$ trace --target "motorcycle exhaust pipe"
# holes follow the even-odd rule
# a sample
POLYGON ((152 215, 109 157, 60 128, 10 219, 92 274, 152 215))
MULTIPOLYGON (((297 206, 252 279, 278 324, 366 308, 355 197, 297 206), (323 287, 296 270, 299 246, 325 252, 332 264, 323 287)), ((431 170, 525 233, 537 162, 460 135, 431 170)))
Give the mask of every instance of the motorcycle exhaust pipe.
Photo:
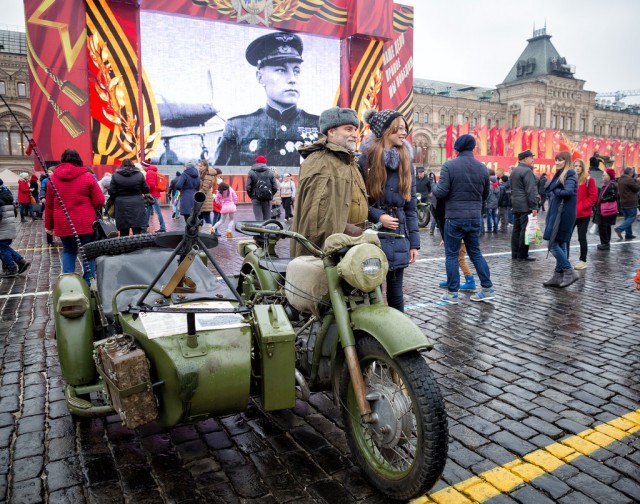
POLYGON ((308 402, 310 398, 310 390, 308 385, 306 381, 301 372, 297 369, 295 369, 295 379, 297 384, 299 388, 296 392, 296 397, 304 402, 308 402))

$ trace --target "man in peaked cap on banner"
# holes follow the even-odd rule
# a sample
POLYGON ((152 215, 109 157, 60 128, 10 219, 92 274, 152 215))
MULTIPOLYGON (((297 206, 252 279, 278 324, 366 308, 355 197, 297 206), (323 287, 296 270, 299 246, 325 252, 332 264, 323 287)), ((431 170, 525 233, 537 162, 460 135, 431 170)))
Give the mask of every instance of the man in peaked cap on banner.
POLYGON ((245 56, 248 62, 256 68, 256 78, 258 83, 264 87, 267 98, 266 106, 250 114, 237 116, 228 120, 216 152, 214 165, 234 165, 251 166, 258 154, 265 156, 271 166, 299 166, 300 158, 297 149, 300 145, 313 143, 318 137, 318 116, 310 114, 296 106, 300 96, 299 81, 301 70, 303 43, 299 36, 292 33, 276 32, 256 38, 246 49, 245 56))
MULTIPOLYGON (((344 233, 354 236, 361 235, 368 213, 368 205, 364 181, 357 165, 357 158, 355 153, 357 133, 359 122, 356 112, 348 108, 334 107, 322 112, 319 120, 320 138, 312 145, 301 147, 299 151, 304 160, 301 165, 292 230, 302 234, 318 246, 322 248, 327 237, 335 233, 344 233)), ((291 256, 297 256, 310 254, 295 240, 291 240, 291 256)))

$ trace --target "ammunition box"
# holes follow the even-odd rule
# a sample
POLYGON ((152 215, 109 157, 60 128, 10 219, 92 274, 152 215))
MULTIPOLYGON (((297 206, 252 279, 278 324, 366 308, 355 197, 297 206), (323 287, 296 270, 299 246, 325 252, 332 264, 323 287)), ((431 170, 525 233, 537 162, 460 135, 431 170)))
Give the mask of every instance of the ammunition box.
POLYGON ((260 347, 262 396, 262 406, 265 411, 291 408, 295 406, 296 397, 295 364, 295 334, 282 305, 257 305, 253 307, 255 321, 258 332, 258 342, 260 347))
POLYGON ((144 352, 128 343, 124 343, 118 338, 109 338, 105 343, 97 347, 97 351, 101 365, 98 365, 98 371, 106 383, 113 407, 120 415, 124 425, 130 428, 134 428, 157 419, 158 413, 157 401, 152 391, 149 370, 149 365, 144 352))

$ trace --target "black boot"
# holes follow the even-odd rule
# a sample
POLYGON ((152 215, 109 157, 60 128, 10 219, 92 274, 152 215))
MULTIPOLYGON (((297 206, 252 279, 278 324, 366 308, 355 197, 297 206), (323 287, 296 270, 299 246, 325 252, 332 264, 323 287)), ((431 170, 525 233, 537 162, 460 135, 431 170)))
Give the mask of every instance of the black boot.
POLYGON ((543 286, 548 287, 560 287, 561 284, 563 279, 563 273, 561 272, 554 271, 554 273, 552 277, 547 281, 543 283, 543 286))
POLYGON ((17 276, 18 274, 18 269, 14 267, 15 268, 7 268, 1 275, 0 273, 0 278, 13 278, 17 276))
POLYGON ((578 274, 573 271, 573 269, 567 269, 562 271, 562 281, 559 286, 559 287, 563 288, 568 286, 575 282, 579 278, 578 274))
POLYGON ((16 262, 16 263, 18 267, 17 273, 20 274, 24 273, 30 266, 30 263, 25 261, 24 258, 20 260, 16 262))

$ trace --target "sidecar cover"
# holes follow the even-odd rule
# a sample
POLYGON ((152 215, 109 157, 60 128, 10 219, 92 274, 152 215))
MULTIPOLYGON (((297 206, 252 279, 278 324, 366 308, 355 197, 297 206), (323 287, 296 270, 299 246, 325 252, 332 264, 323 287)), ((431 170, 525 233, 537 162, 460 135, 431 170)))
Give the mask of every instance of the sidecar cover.
MULTIPOLYGON (((114 321, 113 316, 112 299, 117 290, 128 285, 149 285, 172 254, 171 250, 155 248, 148 248, 129 253, 112 256, 101 256, 96 259, 96 275, 98 288, 105 315, 110 323, 114 321)), ((187 276, 191 278, 196 285, 196 292, 210 294, 218 300, 235 300, 234 296, 225 283, 217 278, 200 259, 197 257, 187 272, 187 276)), ((129 305, 135 303, 142 293, 144 289, 135 289, 124 292, 118 296, 118 311, 126 311, 129 305)), ((155 285, 159 289, 167 283, 178 267, 179 258, 177 257, 163 274, 155 285)), ((151 292, 144 301, 152 304, 154 299, 158 297, 157 293, 151 292)))

